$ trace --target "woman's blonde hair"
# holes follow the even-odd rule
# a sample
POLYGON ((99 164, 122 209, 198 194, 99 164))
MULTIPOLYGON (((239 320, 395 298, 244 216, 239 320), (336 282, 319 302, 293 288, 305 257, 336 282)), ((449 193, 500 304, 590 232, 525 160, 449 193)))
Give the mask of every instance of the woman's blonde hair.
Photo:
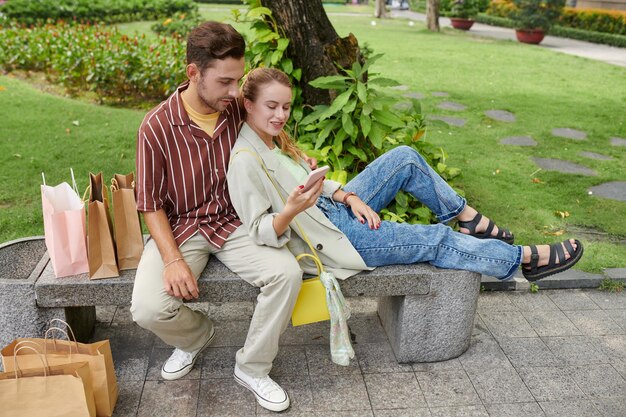
MULTIPOLYGON (((265 85, 276 82, 291 89, 292 85, 287 75, 283 72, 274 68, 256 68, 248 73, 241 87, 241 94, 243 98, 254 102, 257 100, 260 89, 265 85)), ((282 129, 276 140, 281 151, 289 155, 296 161, 304 159, 304 155, 290 136, 282 129)))

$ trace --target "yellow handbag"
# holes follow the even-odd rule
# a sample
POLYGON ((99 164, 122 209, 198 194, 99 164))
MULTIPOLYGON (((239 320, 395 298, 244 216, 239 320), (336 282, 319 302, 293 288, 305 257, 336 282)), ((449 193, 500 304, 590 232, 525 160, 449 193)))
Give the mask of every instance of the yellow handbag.
MULTIPOLYGON (((322 283, 318 275, 317 277, 304 280, 301 287, 297 300, 292 313, 292 326, 298 326, 323 321, 330 320, 330 315, 327 303, 326 293, 326 289, 322 283)), ((301 254, 295 258, 299 261, 302 257, 311 257, 316 264, 319 273, 323 272, 323 267, 318 257, 310 254, 301 254)))

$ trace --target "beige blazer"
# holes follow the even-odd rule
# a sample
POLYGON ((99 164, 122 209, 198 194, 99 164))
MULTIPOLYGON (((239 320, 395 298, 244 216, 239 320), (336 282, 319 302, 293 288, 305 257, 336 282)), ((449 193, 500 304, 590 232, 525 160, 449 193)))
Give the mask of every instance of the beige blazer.
MULTIPOLYGON (((232 203, 253 241, 258 244, 279 248, 286 246, 296 256, 306 252, 311 253, 302 237, 299 229, 292 223, 283 235, 277 236, 273 226, 273 219, 284 207, 283 201, 256 157, 245 149, 257 154, 261 158, 285 200, 292 190, 299 185, 291 173, 280 164, 277 157, 245 122, 231 153, 231 158, 227 174, 228 187, 232 203)), ((361 271, 374 269, 366 266, 363 260, 344 234, 335 226, 328 219, 317 207, 313 206, 298 215, 296 219, 317 252, 325 267, 340 279, 344 279, 361 271)), ((325 179, 323 195, 330 196, 342 185, 337 182, 325 179)), ((316 274, 317 270, 313 262, 305 259, 299 262, 307 274, 316 274)), ((302 161, 301 165, 309 172, 309 167, 302 161)))

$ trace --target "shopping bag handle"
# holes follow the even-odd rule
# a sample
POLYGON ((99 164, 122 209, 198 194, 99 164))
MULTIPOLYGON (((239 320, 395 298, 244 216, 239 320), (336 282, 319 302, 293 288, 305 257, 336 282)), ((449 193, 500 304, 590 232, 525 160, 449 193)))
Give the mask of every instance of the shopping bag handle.
MULTIPOLYGON (((18 372, 21 377, 21 371, 19 368, 17 360, 17 353, 21 350, 27 349, 34 351, 42 362, 44 372, 44 376, 48 376, 49 366, 44 354, 43 356, 40 351, 31 346, 25 345, 21 346, 14 350, 14 357, 13 355, 14 367, 15 379, 18 379, 18 372)), ((29 342, 28 340, 24 342, 29 342)))
MULTIPOLYGON (((71 363, 72 348, 72 344, 73 345, 71 340, 69 340, 69 336, 67 332, 64 330, 58 327, 49 327, 46 331, 44 335, 44 339, 46 342, 44 345, 44 355, 47 355, 47 345, 48 335, 50 332, 55 330, 65 334, 69 341, 69 358, 71 363)), ((74 342, 76 350, 76 353, 79 353, 79 349, 78 344, 75 340, 74 342)), ((54 338, 50 340, 52 340, 55 347, 55 352, 56 350, 56 343, 58 339, 54 338)))
POLYGON ((49 320, 48 325, 49 327, 53 327, 52 324, 56 322, 60 323, 64 325, 65 325, 72 337, 72 340, 75 341, 77 340, 73 331, 73 330, 69 324, 65 321, 61 319, 57 318, 52 318, 54 319, 49 320))

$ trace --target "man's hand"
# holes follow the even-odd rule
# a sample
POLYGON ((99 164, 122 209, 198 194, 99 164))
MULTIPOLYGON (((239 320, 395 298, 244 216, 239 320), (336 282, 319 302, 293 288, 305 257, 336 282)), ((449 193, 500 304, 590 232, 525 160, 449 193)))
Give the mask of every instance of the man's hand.
POLYGON ((166 266, 163 275, 164 286, 167 293, 177 298, 183 298, 186 300, 197 299, 199 296, 199 291, 197 282, 192 272, 183 258, 166 266))

